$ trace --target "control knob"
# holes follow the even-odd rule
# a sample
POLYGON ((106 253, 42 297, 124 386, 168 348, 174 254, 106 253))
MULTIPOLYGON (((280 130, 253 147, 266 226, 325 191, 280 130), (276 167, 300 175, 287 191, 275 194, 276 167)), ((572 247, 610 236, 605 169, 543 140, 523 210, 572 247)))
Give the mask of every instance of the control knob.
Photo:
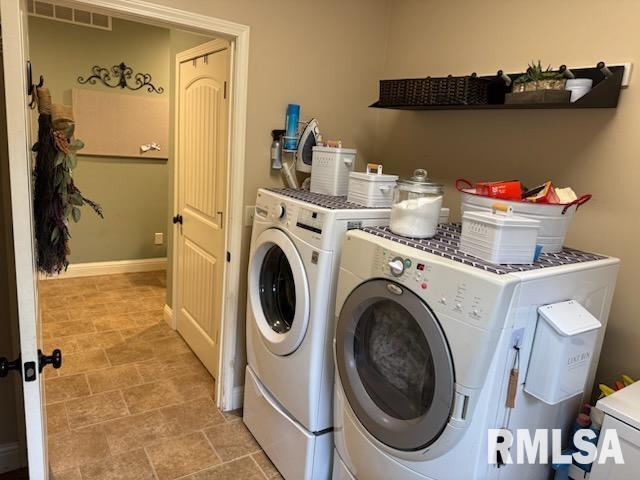
POLYGON ((392 274, 397 277, 402 275, 404 271, 405 267, 405 265, 401 257, 397 257, 392 260, 392 261, 388 262, 388 265, 392 274))

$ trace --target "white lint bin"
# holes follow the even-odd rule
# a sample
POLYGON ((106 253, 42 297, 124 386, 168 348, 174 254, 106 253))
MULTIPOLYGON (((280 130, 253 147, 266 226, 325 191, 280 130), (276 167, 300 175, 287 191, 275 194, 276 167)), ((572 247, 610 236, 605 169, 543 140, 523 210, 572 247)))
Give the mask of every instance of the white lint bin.
POLYGON ((575 300, 543 306, 538 308, 539 315, 524 390, 531 395, 548 404, 554 405, 584 392, 585 384, 589 373, 601 323, 575 300))

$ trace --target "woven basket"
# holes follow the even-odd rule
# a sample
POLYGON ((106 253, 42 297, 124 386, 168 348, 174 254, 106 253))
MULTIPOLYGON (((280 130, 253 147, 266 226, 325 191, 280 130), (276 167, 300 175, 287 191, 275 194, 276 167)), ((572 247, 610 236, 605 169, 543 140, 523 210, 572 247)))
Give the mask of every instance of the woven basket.
POLYGON ((416 79, 384 80, 380 81, 380 96, 377 106, 417 106, 440 105, 461 105, 488 104, 488 97, 487 93, 490 80, 481 78, 474 75, 460 77, 449 76, 445 77, 431 77, 416 79))

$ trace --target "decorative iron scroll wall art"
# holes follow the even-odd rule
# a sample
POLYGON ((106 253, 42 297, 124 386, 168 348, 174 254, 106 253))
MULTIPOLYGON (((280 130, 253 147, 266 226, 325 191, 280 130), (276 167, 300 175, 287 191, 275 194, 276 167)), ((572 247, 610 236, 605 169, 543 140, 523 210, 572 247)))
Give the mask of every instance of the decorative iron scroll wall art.
POLYGON ((134 90, 139 90, 146 87, 148 92, 154 92, 160 94, 164 92, 164 88, 154 86, 151 82, 152 78, 150 74, 144 73, 139 73, 133 74, 133 69, 123 62, 118 65, 114 65, 109 69, 96 65, 91 68, 92 75, 86 78, 79 76, 77 80, 80 84, 84 84, 88 83, 94 86, 98 80, 104 85, 111 88, 117 88, 134 90), (128 81, 133 78, 134 85, 130 85, 128 81), (112 80, 116 81, 113 84, 112 80))

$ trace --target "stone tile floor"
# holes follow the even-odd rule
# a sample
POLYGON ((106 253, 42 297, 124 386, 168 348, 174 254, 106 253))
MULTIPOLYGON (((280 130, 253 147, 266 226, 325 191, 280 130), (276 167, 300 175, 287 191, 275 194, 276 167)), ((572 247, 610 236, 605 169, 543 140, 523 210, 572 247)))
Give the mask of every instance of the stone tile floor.
POLYGON ((45 386, 50 469, 54 480, 134 480, 157 479, 219 480, 226 479, 261 480, 281 477, 242 422, 240 412, 221 413, 214 404, 214 381, 180 336, 167 325, 162 317, 165 300, 165 272, 142 273, 41 281, 39 286, 45 352, 60 348, 63 353, 63 366, 60 370, 46 369, 45 386))

